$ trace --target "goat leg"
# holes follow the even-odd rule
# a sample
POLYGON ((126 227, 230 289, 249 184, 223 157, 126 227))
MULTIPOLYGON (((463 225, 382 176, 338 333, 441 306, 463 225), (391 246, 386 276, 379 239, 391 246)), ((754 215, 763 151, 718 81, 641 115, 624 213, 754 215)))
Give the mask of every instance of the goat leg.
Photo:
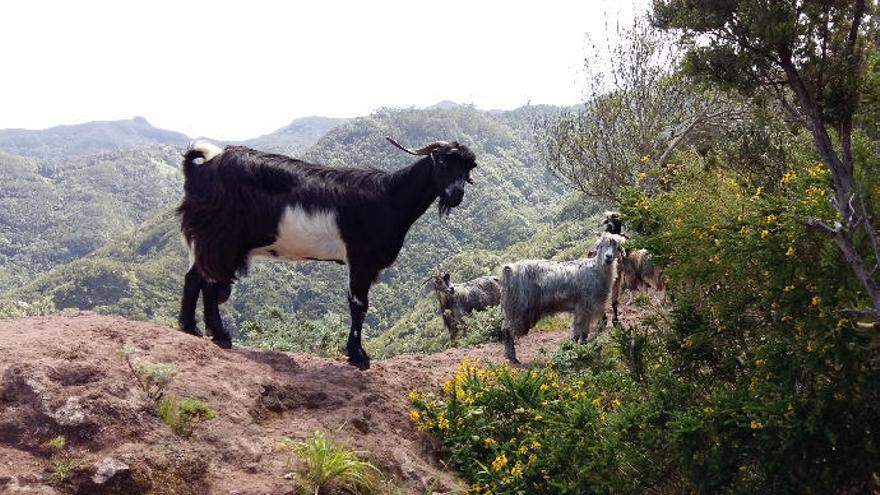
POLYGON ((203 285, 203 279, 194 266, 189 269, 185 276, 184 281, 184 288, 178 320, 180 330, 187 333, 197 336, 202 336, 196 324, 195 314, 199 295, 203 285))
POLYGON ((512 328, 505 323, 502 328, 502 338, 505 349, 505 355, 511 364, 517 366, 521 365, 520 361, 517 358, 514 343, 514 336, 512 328))
POLYGON ((205 321, 205 325, 210 331, 212 335, 212 340, 215 344, 224 349, 230 349, 232 346, 232 340, 230 334, 224 329, 219 311, 219 301, 221 290, 220 284, 214 283, 208 283, 203 286, 202 291, 205 321))
POLYGON ((362 370, 370 369, 370 360, 362 345, 361 336, 363 324, 368 308, 368 291, 376 274, 369 274, 351 272, 350 277, 350 288, 348 299, 351 318, 351 325, 347 343, 348 362, 362 370))

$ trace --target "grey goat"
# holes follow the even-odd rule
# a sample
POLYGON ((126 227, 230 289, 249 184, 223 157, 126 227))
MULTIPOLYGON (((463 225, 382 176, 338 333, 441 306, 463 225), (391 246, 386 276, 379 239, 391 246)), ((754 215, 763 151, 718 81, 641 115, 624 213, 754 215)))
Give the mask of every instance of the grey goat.
POLYGON ((501 298, 501 289, 498 277, 480 277, 470 281, 455 285, 451 281, 449 272, 442 275, 438 273, 432 277, 435 292, 439 305, 444 324, 450 336, 450 341, 455 341, 462 326, 462 321, 464 316, 473 312, 499 305, 501 298))
POLYGON ((565 262, 556 262, 545 260, 527 260, 504 265, 501 272, 502 302, 504 313, 502 333, 506 356, 513 364, 518 364, 513 339, 526 334, 542 316, 560 312, 571 312, 575 315, 572 327, 572 339, 581 343, 592 339, 591 327, 602 318, 616 273, 615 262, 623 251, 624 237, 604 232, 596 246, 597 257, 565 262))

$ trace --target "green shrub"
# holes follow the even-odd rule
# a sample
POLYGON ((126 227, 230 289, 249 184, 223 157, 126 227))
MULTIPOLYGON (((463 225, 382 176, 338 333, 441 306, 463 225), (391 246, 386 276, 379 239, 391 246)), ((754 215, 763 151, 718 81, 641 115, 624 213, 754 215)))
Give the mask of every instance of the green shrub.
POLYGON ((191 436, 194 428, 198 423, 216 418, 217 413, 204 402, 189 398, 178 401, 176 398, 170 396, 164 397, 156 402, 156 412, 165 424, 169 426, 173 432, 180 436, 187 438, 191 436))
POLYGON ((373 465, 360 459, 357 452, 351 451, 338 444, 334 438, 329 438, 317 430, 313 436, 305 441, 297 441, 284 437, 279 443, 279 448, 288 451, 287 467, 291 467, 294 456, 304 464, 303 468, 296 472, 294 478, 299 484, 299 492, 305 494, 316 494, 334 490, 340 490, 356 495, 367 495, 375 493, 382 480, 381 471, 373 465))
POLYGON ((140 362, 135 357, 140 351, 132 346, 126 346, 120 353, 141 389, 153 403, 155 412, 165 424, 169 426, 174 433, 187 438, 191 436, 194 428, 198 423, 216 418, 217 412, 212 409, 204 402, 189 398, 185 398, 181 400, 170 394, 166 394, 166 389, 177 374, 177 369, 175 365, 170 363, 162 363, 140 362))
POLYGON ((460 345, 465 346, 471 346, 487 342, 497 342, 501 340, 501 329, 503 321, 503 313, 500 306, 494 306, 481 311, 476 311, 464 317, 462 323, 464 330, 464 335, 459 338, 460 345))

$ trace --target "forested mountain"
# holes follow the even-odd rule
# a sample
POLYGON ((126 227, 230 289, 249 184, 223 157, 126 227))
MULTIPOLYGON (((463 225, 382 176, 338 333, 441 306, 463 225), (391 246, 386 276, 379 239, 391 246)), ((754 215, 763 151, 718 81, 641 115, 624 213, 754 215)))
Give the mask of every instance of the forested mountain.
POLYGON ((62 125, 42 130, 10 129, 0 130, 0 150, 17 155, 45 158, 62 158, 105 151, 123 150, 147 146, 163 145, 184 146, 188 140, 187 135, 154 127, 144 117, 135 117, 129 120, 109 121, 99 121, 73 125, 62 125))
MULTIPOLYGON (((27 201, 78 194, 95 199, 87 205, 63 200, 73 206, 68 215, 53 215, 53 229, 25 219, 31 231, 7 220, 17 239, 16 264, 42 274, 20 288, 7 281, 5 301, 41 301, 56 308, 73 307, 167 322, 174 320, 186 257, 179 241, 177 221, 172 212, 181 190, 177 148, 160 148, 96 157, 81 157, 62 164, 51 177, 40 176, 32 159, 9 157, 2 166, 19 169, 22 182, 39 194, 19 194, 15 211, 39 212, 27 201), (42 236, 51 253, 60 252, 58 231, 62 226, 75 234, 81 224, 106 235, 103 248, 93 236, 81 241, 84 246, 60 260, 59 255, 39 266, 32 260, 36 255, 27 239, 42 236), (138 170, 128 183, 123 170, 138 170), (90 215, 83 213, 92 205, 104 204, 90 215), (92 168, 72 166, 85 160, 92 168), (108 178, 90 183, 87 177, 108 178), (104 226, 115 221, 117 229, 104 226)), ((265 150, 300 149, 322 126, 333 127, 301 157, 318 163, 371 167, 390 171, 410 164, 414 159, 384 141, 387 134, 408 145, 419 146, 436 139, 457 140, 473 148, 479 163, 462 205, 442 220, 432 208, 412 229, 397 262, 383 274, 371 293, 370 333, 382 332, 416 304, 421 283, 430 271, 468 250, 491 252, 528 239, 555 219, 552 213, 563 192, 557 182, 540 164, 531 138, 532 121, 557 111, 551 107, 528 107, 508 112, 484 112, 469 106, 458 105, 431 109, 381 110, 372 115, 339 123, 331 119, 302 118, 278 132, 247 142, 265 150)), ((249 275, 236 284, 231 302, 224 306, 225 317, 235 327, 255 318, 262 309, 277 308, 299 321, 347 319, 344 293, 347 285, 345 268, 331 263, 276 263, 262 260, 254 262, 249 275)))
POLYGON ((115 238, 122 237, 158 209, 165 209, 176 202, 182 186, 182 178, 178 170, 180 147, 160 146, 126 151, 108 151, 56 160, 15 156, 0 152, 0 168, 4 177, 0 184, 0 290, 12 288, 34 275, 58 265, 67 263, 88 254, 115 238))
POLYGON ((298 156, 309 148, 331 129, 350 119, 311 116, 296 119, 286 126, 266 135, 244 141, 242 144, 258 149, 269 152, 285 154, 291 156, 298 156))

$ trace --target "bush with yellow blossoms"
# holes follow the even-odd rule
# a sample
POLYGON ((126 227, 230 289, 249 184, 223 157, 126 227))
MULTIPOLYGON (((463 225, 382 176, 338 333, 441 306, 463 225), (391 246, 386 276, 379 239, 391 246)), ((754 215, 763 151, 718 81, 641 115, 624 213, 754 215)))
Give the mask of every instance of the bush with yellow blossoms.
MULTIPOLYGON (((864 296, 835 243, 807 225, 808 218, 832 224, 838 218, 828 199, 834 195, 829 171, 805 148, 792 147, 787 169, 779 177, 750 175, 711 165, 697 154, 686 156, 667 190, 649 198, 636 190, 627 191, 621 208, 635 245, 649 249, 663 266, 674 301, 668 327, 653 335, 664 356, 657 370, 668 373, 662 388, 680 392, 682 401, 673 403, 649 426, 668 442, 665 451, 674 461, 668 467, 703 493, 857 493, 867 489, 880 464, 880 430, 875 426, 880 414, 880 356, 876 331, 860 328, 850 309, 864 306, 864 296)), ((880 171, 880 158, 867 154, 864 142, 855 144, 865 170, 880 171)), ((880 179, 880 173, 864 180, 867 187, 880 179)))

